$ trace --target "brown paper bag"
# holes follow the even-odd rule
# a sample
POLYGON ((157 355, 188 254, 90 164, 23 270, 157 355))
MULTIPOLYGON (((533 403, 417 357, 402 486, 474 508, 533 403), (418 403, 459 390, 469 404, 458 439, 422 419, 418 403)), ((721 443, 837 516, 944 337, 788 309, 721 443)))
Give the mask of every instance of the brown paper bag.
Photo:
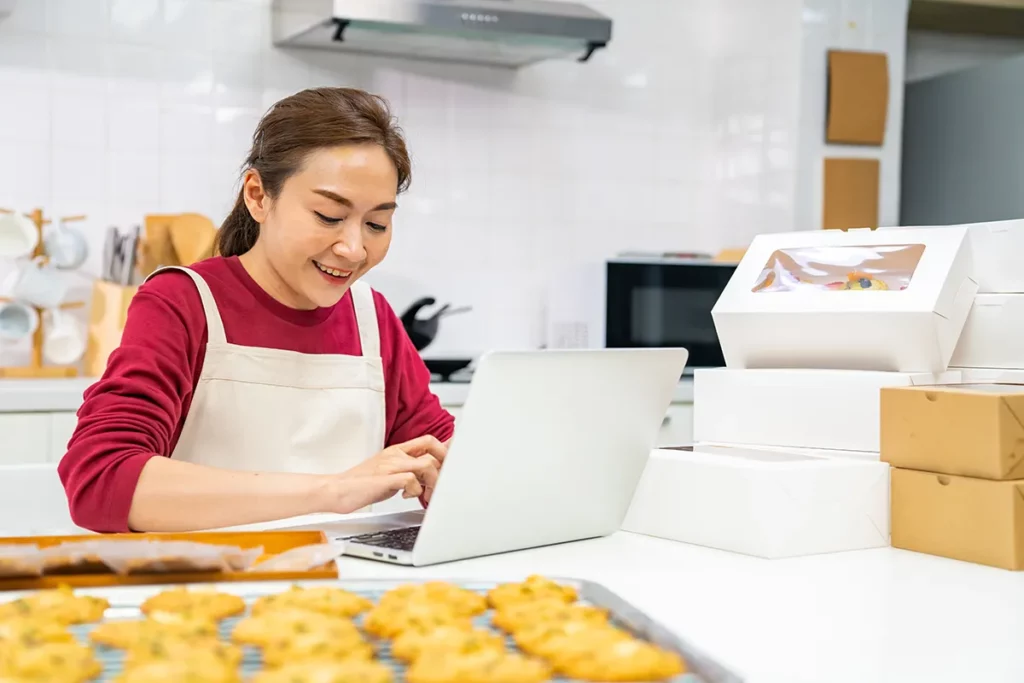
POLYGON ((133 286, 124 286, 106 281, 94 281, 88 328, 88 340, 86 353, 83 361, 84 371, 87 376, 99 377, 104 373, 109 355, 119 346, 126 319, 129 305, 138 288, 133 286))

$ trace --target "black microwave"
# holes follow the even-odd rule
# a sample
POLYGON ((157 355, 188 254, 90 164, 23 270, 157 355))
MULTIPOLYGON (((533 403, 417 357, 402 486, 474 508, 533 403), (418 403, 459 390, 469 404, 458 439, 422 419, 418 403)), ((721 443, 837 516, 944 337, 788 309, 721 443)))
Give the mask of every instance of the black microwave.
POLYGON ((712 310, 738 265, 701 258, 651 257, 631 256, 610 259, 600 264, 575 271, 572 277, 559 279, 549 297, 547 346, 558 348, 601 348, 684 347, 689 350, 688 368, 725 366, 725 362, 712 317, 712 310))

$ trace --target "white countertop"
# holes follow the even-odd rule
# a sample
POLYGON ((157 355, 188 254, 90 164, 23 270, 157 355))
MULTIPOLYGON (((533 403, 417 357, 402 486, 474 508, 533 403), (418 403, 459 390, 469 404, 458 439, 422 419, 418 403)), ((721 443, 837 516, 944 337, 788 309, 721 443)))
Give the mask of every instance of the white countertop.
MULTIPOLYGON (((24 380, 0 379, 0 413, 9 412, 76 412, 82 403, 82 397, 86 388, 96 381, 96 378, 84 377, 71 379, 44 379, 24 380)), ((431 384, 431 389, 444 406, 459 406, 463 404, 468 393, 470 384, 466 383, 448 383, 439 382, 431 384)), ((677 403, 691 403, 693 399, 693 380, 686 379, 679 383, 673 401, 677 403)))
MULTIPOLYGON (((766 560, 622 532, 609 537, 416 569, 346 558, 340 562, 341 578, 454 578, 487 579, 518 578, 531 573, 587 579, 603 584, 751 683, 962 683, 966 681, 1020 683, 1024 677, 1024 574, 886 548, 782 560, 766 560)), ((333 516, 324 515, 264 525, 259 528, 310 525, 343 535, 347 528, 333 516)))

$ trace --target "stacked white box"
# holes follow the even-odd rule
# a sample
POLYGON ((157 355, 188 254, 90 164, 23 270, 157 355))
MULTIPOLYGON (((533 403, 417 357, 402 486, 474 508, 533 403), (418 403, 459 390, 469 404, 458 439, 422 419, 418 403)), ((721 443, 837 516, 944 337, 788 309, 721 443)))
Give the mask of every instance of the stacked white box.
POLYGON ((812 451, 798 454, 762 449, 698 445, 688 449, 661 449, 653 452, 623 526, 624 530, 767 558, 777 558, 887 546, 889 541, 889 465, 876 461, 825 457, 812 451))
POLYGON ((962 374, 948 367, 978 289, 966 226, 938 228, 801 232, 760 236, 754 240, 712 312, 728 367, 696 370, 694 393, 694 451, 655 451, 631 507, 626 529, 769 558, 879 546, 888 544, 888 465, 879 461, 880 392, 883 387, 961 383, 962 374), (865 480, 884 481, 884 494, 851 495, 865 480), (813 496, 814 480, 826 481, 832 496, 813 496), (713 488, 726 507, 715 506, 703 492, 713 488), (728 506, 744 511, 722 521, 728 506), (866 495, 872 514, 863 515, 866 495), (689 496, 702 504, 677 500, 689 496))
POLYGON ((880 392, 883 387, 961 383, 961 373, 953 371, 937 374, 845 370, 716 368, 694 370, 694 438, 696 442, 868 452, 877 455, 879 448, 879 416, 880 392))
POLYGON ((951 361, 951 366, 958 368, 1011 371, 1003 374, 988 372, 968 372, 963 381, 987 381, 979 378, 999 377, 1001 381, 1021 383, 1024 371, 1024 304, 1024 269, 1021 265, 1024 254, 1024 219, 968 225, 974 271, 980 287, 951 361))

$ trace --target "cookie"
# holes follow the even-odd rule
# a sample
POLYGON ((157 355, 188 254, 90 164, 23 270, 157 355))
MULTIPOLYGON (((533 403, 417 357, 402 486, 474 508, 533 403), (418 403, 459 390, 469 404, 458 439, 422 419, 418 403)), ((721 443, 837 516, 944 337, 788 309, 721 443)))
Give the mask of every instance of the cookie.
POLYGON ((303 609, 339 617, 352 618, 370 609, 374 605, 369 599, 333 586, 306 588, 296 586, 280 594, 265 596, 256 600, 250 612, 254 615, 260 615, 269 610, 281 608, 303 609))
POLYGON ((514 604, 545 599, 555 599, 567 603, 575 602, 577 598, 577 592, 573 587, 559 584, 542 576, 532 575, 522 582, 499 585, 488 592, 487 599, 493 608, 500 609, 514 604))
POLYGON ((72 642, 75 637, 61 624, 43 619, 27 617, 19 617, 0 621, 0 643, 5 643, 11 645, 31 646, 48 642, 72 642))
POLYGON ((483 650, 491 650, 502 652, 506 651, 504 638, 499 635, 483 629, 466 629, 450 626, 441 626, 427 632, 407 631, 399 636, 393 641, 391 651, 394 657, 402 661, 413 662, 424 652, 445 652, 457 654, 471 654, 483 650))
POLYGON ((339 661, 352 659, 359 660, 371 660, 374 656, 374 649, 360 637, 339 638, 330 632, 323 631, 293 635, 267 643, 262 647, 263 661, 268 668, 278 668, 286 665, 290 662, 316 660, 339 661))
POLYGON ((493 624, 505 632, 512 633, 541 624, 555 624, 570 621, 577 621, 607 624, 609 619, 607 610, 589 605, 577 604, 567 604, 558 598, 511 604, 500 610, 496 611, 492 619, 493 624))
POLYGON ((67 625, 91 623, 101 620, 110 603, 106 599, 75 594, 71 588, 64 586, 57 589, 42 590, 20 599, 0 604, 0 621, 20 616, 40 617, 67 625))
POLYGON ((88 639, 94 643, 114 648, 128 649, 138 644, 156 640, 173 638, 177 640, 197 641, 202 640, 215 640, 218 635, 218 626, 213 620, 187 617, 177 613, 153 612, 144 620, 108 621, 98 625, 89 632, 88 639))
POLYGON ((618 642, 632 639, 632 634, 609 625, 583 621, 570 621, 551 624, 542 624, 514 633, 514 639, 518 647, 528 654, 548 659, 556 653, 569 651, 575 648, 587 649, 598 644, 618 642))
POLYGON ((413 602, 439 603, 451 606, 457 613, 467 616, 473 616, 481 614, 487 610, 487 602, 485 597, 472 591, 464 589, 446 582, 433 581, 419 584, 406 584, 393 589, 385 593, 380 600, 381 604, 396 602, 406 603, 413 602))
POLYGON ((83 683, 94 679, 102 672, 102 668, 90 648, 76 642, 50 642, 27 647, 9 644, 0 649, 0 679, 7 677, 16 681, 24 680, 45 681, 49 683, 83 683))
POLYGON ((164 591, 145 600, 141 606, 141 611, 145 614, 159 611, 176 613, 211 620, 219 620, 241 614, 246 610, 245 600, 236 595, 209 589, 189 589, 182 587, 164 591))
POLYGON ((484 650, 473 654, 459 655, 442 652, 424 653, 409 668, 406 675, 408 683, 539 683, 549 681, 552 672, 550 667, 544 662, 516 654, 484 650))
POLYGON ((115 679, 115 683, 242 683, 242 678, 235 668, 199 659, 185 659, 181 660, 156 660, 144 663, 129 669, 115 679))
POLYGON ((341 642, 358 642, 364 638, 354 623, 348 620, 303 610, 283 609, 270 611, 258 616, 247 617, 238 623, 230 636, 234 643, 261 647, 293 637, 311 633, 317 633, 341 642))
POLYGON ((251 679, 251 683, 392 683, 394 679, 392 669, 378 662, 354 660, 340 661, 309 661, 291 664, 276 670, 263 671, 251 679))
POLYGON ((448 605, 416 602, 402 603, 392 601, 386 604, 381 603, 368 613, 363 623, 367 632, 379 638, 394 638, 403 633, 410 630, 425 632, 441 626, 456 626, 467 630, 473 627, 471 621, 468 617, 459 614, 448 605))
POLYGON ((555 653, 550 660, 556 670, 569 678, 591 681, 613 682, 624 681, 665 681, 686 672, 685 663, 679 655, 639 640, 631 639, 608 644, 602 644, 589 649, 555 653))
POLYGON ((208 663, 212 666, 223 666, 235 669, 240 666, 243 656, 242 650, 238 647, 214 640, 186 640, 172 637, 170 638, 156 638, 136 643, 127 651, 124 662, 125 669, 130 669, 155 661, 190 661, 195 660, 199 663, 208 663))

